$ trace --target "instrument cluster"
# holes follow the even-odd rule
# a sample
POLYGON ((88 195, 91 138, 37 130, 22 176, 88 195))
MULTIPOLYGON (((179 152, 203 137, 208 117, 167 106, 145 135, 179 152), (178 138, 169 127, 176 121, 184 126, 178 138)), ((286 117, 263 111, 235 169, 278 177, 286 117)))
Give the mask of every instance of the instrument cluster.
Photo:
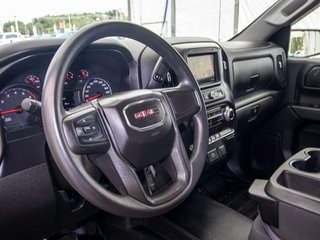
MULTIPOLYGON (((40 123, 40 116, 31 114, 23 110, 21 106, 22 101, 26 98, 41 101, 42 90, 45 77, 46 67, 39 67, 18 76, 0 91, 0 117, 2 120, 3 127, 7 129, 9 128, 20 127, 32 123, 40 123)), ((88 102, 106 95, 110 95, 114 92, 118 92, 118 85, 113 78, 113 75, 102 69, 92 69, 89 67, 85 68, 77 66, 71 68, 69 72, 66 75, 64 82, 63 105, 66 110, 69 110, 83 103, 88 102)))

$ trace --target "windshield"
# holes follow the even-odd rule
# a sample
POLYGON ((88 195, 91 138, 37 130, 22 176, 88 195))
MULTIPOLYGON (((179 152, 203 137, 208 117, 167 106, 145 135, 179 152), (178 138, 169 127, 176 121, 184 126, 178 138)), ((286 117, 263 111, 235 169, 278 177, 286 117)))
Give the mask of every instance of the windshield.
POLYGON ((2 4, 0 18, 0 32, 19 32, 18 38, 22 40, 44 38, 68 37, 84 26, 99 21, 110 20, 129 21, 143 26, 164 37, 196 36, 199 37, 209 37, 217 41, 226 41, 244 29, 275 2, 277 0, 260 0, 256 1, 248 0, 154 0, 108 0, 71 0, 67 1, 63 0, 50 0, 46 1, 30 0, 26 1, 18 0, 10 0, 10 4, 2 4))

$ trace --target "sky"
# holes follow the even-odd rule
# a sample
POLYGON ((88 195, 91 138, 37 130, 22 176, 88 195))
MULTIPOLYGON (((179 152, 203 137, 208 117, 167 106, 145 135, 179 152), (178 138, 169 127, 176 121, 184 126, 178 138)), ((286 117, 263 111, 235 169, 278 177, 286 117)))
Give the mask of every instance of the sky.
POLYGON ((0 21, 4 23, 9 20, 14 20, 15 15, 17 19, 26 23, 30 22, 34 17, 38 17, 48 15, 53 15, 73 13, 94 12, 102 12, 114 9, 122 10, 127 16, 127 0, 41 0, 10 0, 5 4, 1 4, 0 13, 0 21))

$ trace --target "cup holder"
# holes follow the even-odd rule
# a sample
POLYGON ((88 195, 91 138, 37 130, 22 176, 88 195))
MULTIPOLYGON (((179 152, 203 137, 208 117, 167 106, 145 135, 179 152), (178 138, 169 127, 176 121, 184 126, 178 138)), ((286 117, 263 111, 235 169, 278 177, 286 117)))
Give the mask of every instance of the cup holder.
POLYGON ((295 168, 300 170, 303 171, 311 173, 320 173, 320 151, 309 151, 307 154, 310 156, 304 160, 296 160, 292 162, 292 166, 295 168))

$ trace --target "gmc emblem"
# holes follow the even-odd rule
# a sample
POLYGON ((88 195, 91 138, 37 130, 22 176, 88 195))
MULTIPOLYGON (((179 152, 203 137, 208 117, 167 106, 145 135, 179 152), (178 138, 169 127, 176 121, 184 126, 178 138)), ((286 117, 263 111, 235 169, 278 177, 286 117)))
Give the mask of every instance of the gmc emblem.
POLYGON ((147 109, 134 113, 134 116, 136 120, 143 119, 149 116, 156 115, 154 114, 159 114, 159 109, 156 107, 151 108, 147 109))

